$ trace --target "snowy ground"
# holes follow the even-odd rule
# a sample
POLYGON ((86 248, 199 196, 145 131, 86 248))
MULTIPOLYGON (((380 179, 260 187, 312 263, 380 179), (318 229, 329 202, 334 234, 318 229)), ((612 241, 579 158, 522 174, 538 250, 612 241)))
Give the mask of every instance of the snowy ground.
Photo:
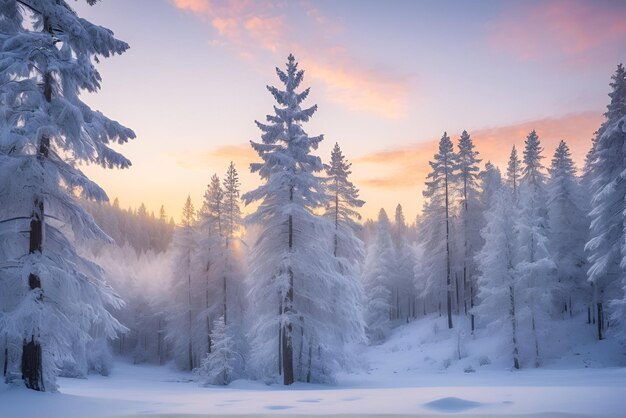
POLYGON ((60 417, 155 416, 188 414, 205 417, 227 415, 328 415, 343 414, 381 416, 390 415, 428 416, 453 414, 457 416, 507 415, 558 416, 626 416, 626 367, 605 367, 604 362, 619 364, 624 361, 623 349, 610 341, 594 344, 590 341, 569 354, 558 359, 546 359, 544 367, 512 371, 503 366, 505 358, 484 356, 485 344, 491 344, 494 354, 498 345, 487 338, 478 340, 453 338, 431 323, 417 322, 397 329, 388 343, 363 349, 357 355, 360 363, 367 365, 363 370, 339 376, 338 383, 334 386, 297 384, 287 389, 244 380, 235 381, 228 388, 202 387, 190 379, 192 375, 174 371, 167 367, 128 364, 120 361, 110 377, 92 376, 87 380, 60 379, 60 394, 38 393, 0 385, 0 417, 60 417), (471 355, 481 345, 481 355, 471 355), (461 360, 457 359, 461 346, 461 360))

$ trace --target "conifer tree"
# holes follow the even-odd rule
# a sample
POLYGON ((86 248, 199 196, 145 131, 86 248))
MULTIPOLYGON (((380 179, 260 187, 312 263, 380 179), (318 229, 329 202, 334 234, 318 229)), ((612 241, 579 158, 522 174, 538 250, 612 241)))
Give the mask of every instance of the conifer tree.
MULTIPOLYGON (((438 280, 444 280, 448 324, 448 328, 452 328, 452 262, 451 258, 452 238, 451 232, 452 222, 452 207, 453 203, 451 194, 453 185, 457 179, 455 168, 457 164, 456 155, 453 150, 453 143, 445 132, 439 143, 439 149, 433 160, 428 163, 433 170, 427 175, 426 189, 423 193, 424 197, 428 199, 426 216, 428 216, 428 223, 433 223, 432 228, 437 228, 438 225, 443 225, 443 231, 434 231, 429 238, 434 241, 428 244, 428 250, 432 251, 438 248, 440 243, 444 244, 445 264, 445 275, 438 280)), ((435 276, 440 266, 434 266, 433 270, 428 272, 431 276, 431 280, 437 280, 435 276)), ((437 257, 432 257, 433 261, 437 257)))
MULTIPOLYGON (((479 226, 480 222, 480 210, 478 198, 478 174, 480 170, 478 164, 482 161, 478 157, 479 153, 475 149, 473 142, 467 131, 463 131, 460 137, 458 145, 457 162, 458 177, 461 196, 460 227, 462 247, 463 293, 464 312, 467 314, 469 304, 470 308, 474 306, 474 282, 473 277, 474 269, 473 257, 480 244, 479 226)), ((473 315, 470 328, 474 329, 473 315)))
POLYGON ((519 213, 517 217, 516 228, 518 241, 516 270, 520 299, 524 304, 525 309, 520 313, 529 319, 534 345, 535 365, 539 366, 541 362, 540 339, 541 329, 544 325, 552 310, 555 285, 554 275, 556 268, 549 252, 548 243, 548 218, 544 168, 541 162, 543 158, 541 154, 543 149, 536 133, 533 129, 528 135, 525 144, 522 177, 519 189, 519 213))
MULTIPOLYGON (((491 202, 494 195, 503 185, 501 173, 498 167, 494 166, 489 160, 485 165, 484 170, 480 172, 479 176, 480 182, 480 205, 483 210, 487 210, 491 206, 491 202)), ((481 225, 484 225, 484 218, 481 225)))
POLYGON ((556 150, 549 169, 550 177, 547 189, 549 198, 548 203, 548 210, 550 251, 557 267, 557 279, 559 283, 558 295, 562 309, 572 315, 573 301, 580 302, 587 302, 586 298, 580 297, 586 293, 585 278, 585 272, 586 258, 584 252, 584 248, 588 235, 588 223, 586 218, 580 186, 576 177, 574 164, 567 144, 562 139, 556 150))
MULTIPOLYGON (((623 145, 626 140, 624 130, 626 111, 626 71, 621 63, 612 77, 610 99, 604 121, 597 133, 590 172, 591 210, 590 238, 585 248, 588 253, 589 264, 588 281, 592 284, 593 304, 596 318, 598 339, 603 339, 608 317, 605 313, 607 302, 621 299, 624 293, 620 288, 619 278, 624 276, 624 227, 624 219, 626 187, 622 174, 625 168, 625 150, 623 145)), ((616 318, 620 316, 618 312, 614 311, 616 318)))
POLYGON ((500 186, 493 194, 489 202, 489 206, 484 215, 485 219, 485 225, 481 231, 485 243, 476 256, 479 273, 477 281, 479 303, 473 310, 477 315, 480 322, 488 328, 500 333, 504 330, 510 337, 514 369, 520 369, 518 334, 517 334, 516 295, 516 273, 514 265, 516 257, 516 239, 514 225, 516 212, 511 189, 500 186))
POLYGON ((197 261, 194 265, 198 276, 203 284, 202 320, 204 324, 204 338, 198 342, 198 346, 204 347, 203 353, 210 353, 212 349, 211 328, 213 318, 221 316, 227 319, 227 295, 225 265, 224 210, 224 192, 218 174, 213 174, 205 192, 203 204, 199 214, 198 236, 198 247, 196 253, 197 261))
POLYGON ((166 339, 172 343, 176 362, 181 369, 193 370, 197 364, 196 360, 201 354, 194 344, 194 335, 198 334, 198 315, 201 310, 199 300, 200 291, 197 277, 194 273, 195 253, 197 246, 197 241, 195 229, 196 215, 190 196, 188 196, 183 207, 181 224, 174 237, 175 257, 172 275, 171 289, 170 293, 172 298, 167 318, 167 330, 166 339))
POLYGON ((333 253, 336 263, 337 272, 341 277, 334 292, 333 299, 337 315, 335 319, 339 322, 340 338, 346 342, 364 341, 365 335, 363 313, 364 294, 360 279, 360 269, 364 256, 363 241, 356 235, 360 228, 358 221, 362 218, 357 209, 363 206, 365 202, 359 198, 359 191, 350 180, 351 166, 343 154, 337 142, 331 153, 331 159, 329 164, 325 166, 326 177, 325 182, 327 192, 329 196, 324 216, 333 224, 333 235, 332 239, 333 253))
POLYGON ((251 171, 259 174, 264 184, 242 196, 245 203, 259 202, 259 206, 246 220, 249 225, 258 225, 260 232, 256 241, 252 245, 249 278, 250 289, 249 296, 255 303, 251 310, 255 325, 251 331, 252 366, 260 376, 271 379, 281 375, 284 385, 292 384, 295 380, 308 381, 330 380, 337 366, 334 360, 341 347, 334 338, 336 332, 331 301, 332 291, 338 279, 332 249, 324 239, 332 237, 332 226, 322 217, 317 216, 314 211, 326 206, 327 198, 319 173, 323 168, 320 158, 312 154, 324 136, 309 137, 302 125, 310 120, 317 109, 317 105, 307 108, 300 107, 309 94, 309 88, 297 93, 305 72, 299 69, 293 55, 289 55, 286 70, 275 69, 283 87, 267 87, 278 104, 274 109, 274 114, 267 116, 267 123, 255 122, 262 132, 260 142, 250 142, 263 162, 251 164, 251 171))
POLYGON ((513 192, 516 197, 521 177, 521 173, 522 161, 518 158, 518 154, 515 145, 514 145, 511 152, 508 163, 507 170, 507 184, 513 192))
POLYGON ((224 225, 225 227, 224 234, 226 241, 226 247, 229 247, 231 243, 241 226, 242 221, 240 205, 240 186, 241 186, 238 173, 232 160, 223 181, 224 201, 223 203, 224 207, 224 225))
POLYGON ((381 208, 376 225, 376 231, 372 242, 368 248, 364 270, 364 287, 368 302, 366 312, 367 331, 370 342, 374 343, 382 341, 386 336, 390 327, 390 319, 392 307, 392 298, 391 283, 388 277, 395 271, 396 263, 389 219, 385 211, 381 208))
POLYGON ((111 31, 78 17, 66 1, 31 0, 27 1, 3 0, 0 4, 0 98, 1 108, 0 151, 1 219, 24 224, 17 229, 29 229, 28 245, 21 239, 7 240, 10 247, 3 254, 2 264, 11 266, 4 276, 15 303, 10 307, 3 328, 13 343, 21 345, 21 373, 26 386, 37 391, 54 390, 56 369, 65 358, 72 362, 73 343, 83 347, 90 340, 89 331, 92 326, 101 327, 107 337, 112 337, 122 328, 107 311, 107 305, 120 307, 121 302, 105 283, 100 269, 77 254, 73 245, 62 231, 58 219, 70 226, 75 237, 109 239, 78 204, 76 195, 90 200, 107 201, 106 193, 77 167, 79 163, 95 163, 107 168, 126 168, 131 162, 109 146, 113 143, 123 144, 136 136, 133 132, 89 107, 80 99, 80 92, 98 92, 101 78, 94 64, 100 58, 122 53, 128 49, 127 44, 114 38, 111 31), (20 290, 24 284, 28 291, 20 290))
POLYGON ((232 381, 235 370, 235 365, 240 355, 236 350, 236 345, 229 326, 225 323, 223 315, 214 322, 211 333, 211 339, 213 342, 213 350, 204 358, 200 367, 195 372, 204 380, 206 384, 223 385, 227 385, 232 381))
POLYGON ((408 229, 405 219, 402 206, 398 204, 395 211, 395 219, 392 230, 392 238, 395 250, 395 254, 396 266, 393 272, 390 272, 390 279, 395 282, 393 292, 393 304, 394 308, 392 311, 394 319, 399 319, 403 316, 408 321, 414 314, 415 302, 416 296, 414 290, 414 262, 413 253, 408 240, 408 229))

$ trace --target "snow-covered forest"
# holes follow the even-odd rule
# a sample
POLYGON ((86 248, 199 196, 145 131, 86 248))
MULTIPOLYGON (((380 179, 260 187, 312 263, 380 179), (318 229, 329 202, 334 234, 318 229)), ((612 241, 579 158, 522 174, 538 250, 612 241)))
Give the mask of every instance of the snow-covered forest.
POLYGON ((307 123, 316 116, 315 91, 309 90, 305 71, 292 54, 276 68, 275 84, 266 87, 275 102, 272 109, 259 109, 258 136, 249 143, 258 158, 250 167, 240 167, 229 161, 211 169, 201 207, 194 207, 191 196, 178 208, 149 213, 146 207, 123 209, 81 171, 81 164, 97 164, 107 168, 128 168, 132 163, 117 150, 136 133, 83 103, 80 93, 100 90, 99 60, 123 53, 129 47, 109 30, 79 17, 64 0, 0 0, 0 365, 5 383, 39 391, 57 391, 57 378, 113 374, 116 357, 137 364, 167 365, 191 375, 200 385, 227 385, 239 378, 288 385, 297 382, 335 384, 340 376, 361 370, 363 349, 385 345, 400 329, 420 328, 427 337, 412 344, 446 348, 431 360, 441 370, 460 368, 468 374, 483 366, 512 371, 545 367, 582 349, 606 353, 604 366, 625 366, 626 331, 626 69, 620 63, 609 81, 606 114, 590 143, 584 166, 575 166, 565 137, 555 149, 544 149, 540 131, 528 131, 523 148, 512 147, 506 168, 484 160, 470 132, 443 132, 426 178, 420 214, 406 213, 400 204, 389 214, 382 208, 376 220, 362 219, 359 186, 353 182, 350 159, 330 132, 309 134, 307 123), (258 187, 245 191, 239 179, 245 169, 258 176, 258 187), (321 155, 317 147, 325 140, 335 144, 330 155, 321 155))

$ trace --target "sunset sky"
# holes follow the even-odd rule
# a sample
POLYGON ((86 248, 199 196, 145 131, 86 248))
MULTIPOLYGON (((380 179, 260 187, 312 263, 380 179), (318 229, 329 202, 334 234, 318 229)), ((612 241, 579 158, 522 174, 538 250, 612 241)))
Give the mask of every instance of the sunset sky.
POLYGON ((289 1, 143 0, 104 0, 91 7, 82 1, 74 4, 79 15, 108 28, 132 46, 126 54, 102 60, 99 68, 103 78, 102 91, 85 99, 92 106, 136 131, 137 139, 119 149, 134 162, 131 170, 111 171, 89 166, 84 169, 124 206, 136 207, 142 202, 156 212, 162 203, 170 215, 178 217, 187 194, 198 207, 211 174, 223 174, 232 159, 241 173, 244 191, 256 186, 258 178, 248 172, 249 163, 256 160, 248 141, 260 139, 254 120, 263 120, 275 102, 264 86, 278 83, 274 67, 284 65, 288 54, 293 52, 305 73, 304 85, 312 87, 308 103, 320 105, 317 113, 305 129, 312 135, 326 135, 318 155, 328 161, 333 144, 338 141, 353 166, 353 180, 367 202, 362 214, 373 218, 381 206, 390 211, 400 202, 408 219, 413 219, 423 204, 421 191, 437 141, 446 130, 455 141, 464 128, 471 134, 483 159, 503 166, 514 143, 521 147, 527 132, 536 128, 544 147, 547 165, 559 139, 566 139, 580 165, 608 102, 608 84, 618 62, 626 61, 626 2, 561 0, 553 1, 333 1, 293 0, 289 1))

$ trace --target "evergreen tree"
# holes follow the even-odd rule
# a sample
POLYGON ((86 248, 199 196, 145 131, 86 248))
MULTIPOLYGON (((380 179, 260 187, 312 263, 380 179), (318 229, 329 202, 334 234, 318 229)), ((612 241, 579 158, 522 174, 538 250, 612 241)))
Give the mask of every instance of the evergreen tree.
POLYGON ((364 201, 359 198, 359 191, 350 180, 351 170, 351 164, 346 159, 337 142, 331 153, 330 164, 325 165, 326 179, 326 191, 329 196, 324 216, 333 224, 333 232, 332 243, 337 272, 342 277, 337 283, 337 287, 333 292, 333 301, 337 315, 336 321, 341 322, 337 328, 340 332, 339 338, 346 342, 365 341, 363 312, 364 294, 360 279, 360 269, 364 256, 363 242, 356 234, 360 229, 358 222, 361 218, 357 210, 364 205, 364 201))
POLYGON ((203 300, 202 304, 203 310, 201 315, 205 324, 203 332, 204 337, 197 345, 204 347, 203 352, 210 353, 212 349, 211 330, 212 318, 222 316, 226 319, 228 318, 226 271, 224 214, 224 192, 219 178, 215 173, 211 178, 204 195, 203 205, 199 215, 199 224, 197 230, 199 234, 198 243, 196 254, 198 261, 194 263, 199 278, 203 284, 203 300))
POLYGON ((263 162, 251 164, 252 172, 258 173, 264 182, 260 187, 243 195, 244 203, 259 202, 259 207, 246 219, 249 226, 258 225, 260 231, 257 241, 252 244, 249 278, 250 289, 249 296, 255 303, 250 312, 255 322, 251 330, 252 366, 261 377, 272 379, 280 375, 287 386, 295 381, 322 381, 330 379, 337 368, 336 360, 337 352, 342 348, 333 337, 337 335, 331 293, 338 281, 332 249, 324 239, 332 237, 332 226, 323 218, 313 212, 325 206, 328 200, 318 173, 324 168, 320 158, 310 153, 322 142, 323 136, 309 137, 301 126, 317 111, 317 106, 300 108, 310 90, 296 91, 303 79, 304 71, 298 69, 294 56, 289 54, 286 71, 276 68, 277 74, 285 89, 267 86, 279 106, 274 106, 274 114, 266 116, 268 124, 255 122, 262 132, 261 142, 250 142, 263 162))
MULTIPOLYGON (((452 142, 445 132, 439 143, 439 149, 433 160, 428 163, 433 170, 427 175, 426 189, 423 193, 424 197, 428 199, 426 214, 428 218, 427 222, 432 229, 427 236, 430 241, 427 246, 427 252, 438 251, 441 242, 445 246, 443 249, 445 257, 445 276, 437 277, 441 266, 433 265, 429 272, 430 280, 443 280, 445 284, 445 293, 448 324, 448 328, 452 328, 452 262, 451 258, 452 236, 451 232, 452 222, 452 202, 451 194, 452 188, 457 178, 455 171, 457 161, 452 142), (443 230, 439 230, 439 225, 443 225, 443 230)), ((424 254, 434 262, 437 257, 424 254)))
POLYGON ((408 323, 409 318, 414 317, 415 301, 416 301, 415 288, 413 281, 414 277, 414 260, 412 248, 409 243, 408 231, 402 207, 399 203, 395 211, 395 219, 392 231, 392 236, 395 252, 396 267, 391 275, 394 283, 393 290, 393 303, 394 309, 392 310, 393 318, 398 319, 404 317, 408 323))
POLYGON ((524 153, 524 165, 522 171, 522 178, 519 189, 519 213, 517 217, 516 228, 518 239, 516 273, 520 299, 524 305, 524 309, 518 312, 530 321, 534 347, 535 365, 539 366, 541 362, 540 342, 540 335, 545 328, 545 323, 552 309, 555 286, 554 275, 556 267, 550 256, 548 246, 548 219, 544 169, 541 163, 543 149, 534 129, 526 138, 524 153))
POLYGON ((521 166, 522 162, 519 160, 517 152, 515 145, 514 145, 511 152, 508 163, 507 170, 507 184, 512 190, 514 195, 517 195, 519 185, 521 176, 521 166))
POLYGON ((626 152, 624 145, 626 139, 623 127, 626 114, 626 71, 621 63, 612 77, 610 101, 605 114, 606 119, 598 130, 590 176, 590 189, 592 197, 590 215, 590 238, 586 246, 589 261, 588 278, 593 290, 593 302, 599 339, 603 338, 606 324, 605 311, 607 302, 621 298, 624 293, 620 290, 619 280, 624 274, 621 262, 623 265, 624 219, 626 184, 622 178, 626 152))
POLYGON ((372 242, 368 247, 364 270, 364 286, 368 302, 366 312, 367 331, 370 342, 374 343, 382 341, 386 336, 390 328, 390 319, 392 307, 392 296, 390 276, 394 272, 396 265, 393 242, 391 236, 391 226, 386 212, 382 208, 379 213, 375 234, 372 242))
POLYGON ((232 381, 235 370, 235 365, 238 360, 239 354, 236 350, 235 342, 229 327, 225 322, 223 315, 214 322, 211 334, 211 339, 213 342, 213 350, 203 359, 200 367, 195 372, 204 380, 206 384, 221 385, 227 385, 232 381))
POLYGON ((196 359, 205 353, 198 350, 194 343, 194 336, 198 330, 198 318, 202 306, 198 296, 203 294, 200 288, 197 277, 194 273, 195 252, 198 244, 194 228, 196 221, 196 216, 194 207, 189 195, 183 208, 181 225, 175 233, 174 240, 175 256, 170 290, 171 300, 167 317, 167 328, 166 339, 172 343, 175 361, 180 368, 186 370, 193 370, 197 364, 196 359))
POLYGON ((574 164, 571 158, 570 150, 565 141, 561 141, 555 152, 550 169, 550 177, 547 189, 549 198, 548 202, 550 251, 556 264, 559 286, 558 290, 561 307, 572 315, 573 301, 587 303, 585 281, 586 277, 585 270, 586 258, 584 252, 584 246, 588 237, 588 230, 589 226, 586 218, 580 186, 576 177, 574 164))
POLYGON ((238 173, 232 160, 223 181, 224 199, 223 206, 224 204, 224 225, 225 227, 224 234, 226 241, 226 246, 229 247, 235 236, 238 232, 241 226, 242 220, 239 202, 240 202, 240 183, 238 173))
POLYGON ((516 212, 511 189, 500 187, 489 200, 489 206, 484 215, 485 225, 481 231, 485 244, 476 255, 477 267, 480 273, 477 279, 478 297, 479 303, 473 310, 477 315, 479 319, 486 327, 509 335, 511 351, 513 359, 513 367, 519 370, 520 366, 517 329, 516 302, 516 272, 514 266, 516 255, 516 239, 514 225, 516 212))
MULTIPOLYGON (((464 311, 467 315, 467 305, 474 306, 474 281, 473 277, 475 268, 473 261, 474 255, 480 245, 480 235, 479 231, 481 218, 481 211, 479 206, 478 179, 480 170, 478 165, 481 161, 478 157, 479 153, 475 149, 472 139, 467 132, 463 130, 458 144, 457 163, 458 177, 461 195, 460 228, 460 241, 462 245, 463 294, 464 311)), ((472 317, 472 331, 474 328, 474 322, 472 317)))
MULTIPOLYGON (((480 206, 483 210, 487 210, 491 205, 492 198, 495 194, 503 185, 501 173, 498 167, 494 166, 489 160, 485 165, 484 170, 480 172, 479 176, 480 184, 480 206)), ((483 215, 483 220, 481 228, 485 225, 485 220, 483 215)))
POLYGON ((77 362, 73 354, 84 350, 91 338, 89 332, 92 327, 101 328, 105 337, 114 337, 123 327, 107 312, 107 306, 119 307, 122 303, 106 284, 100 269, 77 254, 75 247, 60 228, 61 223, 67 223, 76 239, 91 238, 108 239, 79 205, 76 196, 99 201, 108 200, 105 192, 78 168, 79 163, 95 163, 107 168, 124 168, 130 166, 130 161, 109 147, 111 142, 123 144, 136 136, 133 132, 89 107, 80 100, 80 92, 98 92, 101 78, 94 64, 99 58, 123 53, 129 45, 114 38, 111 31, 78 17, 66 1, 33 0, 29 1, 3 0, 0 4, 0 104, 0 185, 0 217, 22 224, 14 230, 28 230, 28 245, 19 237, 2 241, 10 247, 0 251, 2 265, 10 266, 2 275, 2 293, 11 294, 11 304, 2 308, 6 313, 2 328, 4 336, 21 349, 21 373, 27 387, 37 391, 54 390, 56 369, 64 362, 77 362))

